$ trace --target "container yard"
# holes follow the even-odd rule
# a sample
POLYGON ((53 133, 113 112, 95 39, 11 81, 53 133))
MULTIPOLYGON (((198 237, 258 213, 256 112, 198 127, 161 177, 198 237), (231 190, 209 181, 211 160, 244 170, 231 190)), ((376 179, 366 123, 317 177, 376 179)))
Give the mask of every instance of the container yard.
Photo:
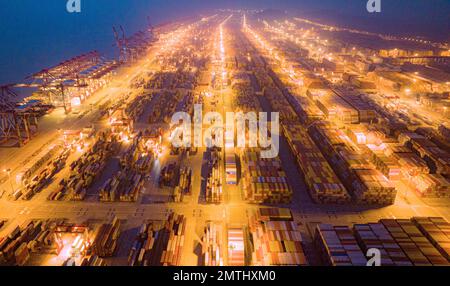
POLYGON ((244 174, 241 185, 243 189, 245 199, 252 203, 267 203, 271 204, 282 203, 290 203, 292 196, 292 190, 287 180, 286 175, 281 165, 281 160, 261 158, 259 150, 245 150, 241 155, 240 160, 242 164, 242 169, 247 170, 244 174))
POLYGON ((414 217, 413 220, 414 224, 429 240, 439 251, 443 257, 450 261, 449 240, 450 242, 449 229, 449 223, 442 218, 438 217, 431 217, 427 218, 423 217, 414 217))
POLYGON ((182 215, 178 215, 171 213, 165 221, 153 222, 148 223, 141 226, 133 246, 130 251, 128 261, 130 266, 173 266, 180 265, 181 255, 184 243, 186 228, 186 218, 182 215))
POLYGON ((302 173, 309 192, 314 201, 318 203, 335 203, 342 204, 350 202, 350 196, 331 168, 330 166, 305 130, 303 126, 299 125, 285 125, 283 128, 284 135, 286 138, 293 153, 295 154, 298 166, 302 173))
POLYGON ((330 165, 344 184, 348 190, 350 190, 356 203, 365 204, 372 204, 387 205, 391 204, 395 201, 396 195, 395 185, 379 171, 366 159, 364 154, 348 144, 348 138, 343 131, 328 123, 320 123, 312 126, 309 130, 311 137, 320 148, 330 165))
POLYGON ((219 223, 209 222, 205 228, 205 232, 202 241, 202 250, 203 266, 224 266, 224 248, 223 250, 224 233, 223 226, 219 223))
MULTIPOLYGON (((24 200, 28 200, 32 198, 36 193, 38 193, 51 181, 55 174, 63 168, 68 157, 70 153, 70 149, 65 148, 67 149, 60 151, 58 155, 48 163, 39 173, 25 182, 25 186, 21 197, 24 200)), ((12 195, 15 199, 19 199, 19 195, 22 191, 16 192, 12 195)), ((54 149, 61 149, 57 147, 53 147, 51 151, 52 153, 54 149)))
POLYGON ((249 226, 252 237, 254 250, 252 261, 252 265, 258 265, 262 266, 271 265, 307 265, 307 261, 303 250, 301 233, 297 229, 296 225, 292 218, 287 218, 290 211, 286 209, 269 208, 265 209, 260 208, 254 218, 250 218, 249 226))
POLYGON ((207 203, 220 203, 223 199, 223 177, 222 170, 223 160, 221 152, 216 149, 212 149, 209 154, 210 156, 208 160, 208 166, 209 170, 207 178, 206 189, 206 195, 205 195, 207 203))
POLYGON ((371 248, 375 248, 380 250, 381 256, 381 264, 387 266, 412 266, 412 263, 392 236, 384 226, 383 224, 379 223, 371 223, 369 224, 364 224, 354 225, 354 229, 355 235, 357 240, 361 246, 363 251, 366 252, 371 248))
POLYGON ((92 243, 92 252, 100 257, 108 257, 113 256, 117 248, 117 241, 120 231, 120 221, 115 217, 111 223, 101 225, 92 243))
MULTIPOLYGON (((303 266, 450 266, 450 206, 449 83, 449 45, 410 35, 406 38, 328 25, 303 18, 291 11, 220 9, 210 13, 205 9, 204 13, 144 27, 140 32, 132 33, 126 22, 117 24, 101 39, 103 46, 111 46, 115 53, 92 51, 57 59, 51 67, 42 57, 28 60, 41 68, 15 83, 0 86, 0 266, 296 266, 295 271, 303 266)), ((129 18, 139 22, 138 16, 130 12, 129 18)), ((55 50, 55 56, 68 54, 55 50)))
MULTIPOLYGON (((14 228, 1 242, 0 246, 1 260, 0 265, 6 265, 31 266, 36 265, 59 266, 65 265, 76 266, 105 266, 106 262, 97 256, 92 254, 95 247, 92 243, 96 241, 99 235, 95 234, 97 228, 97 224, 81 223, 73 223, 63 219, 50 219, 48 220, 32 220, 14 228)), ((98 231, 103 233, 103 225, 98 231)))
POLYGON ((367 259, 358 244, 357 241, 350 228, 346 226, 335 226, 327 224, 321 224, 317 226, 315 236, 315 244, 320 251, 322 260, 326 265, 337 266, 365 266, 367 262, 367 259))
POLYGON ((174 191, 174 201, 177 202, 182 202, 184 197, 184 196, 188 196, 192 194, 192 181, 193 179, 192 174, 192 170, 188 167, 184 167, 180 169, 179 180, 177 185, 175 186, 174 191))
POLYGON ((245 266, 245 254, 244 231, 242 228, 231 228, 229 227, 227 231, 227 236, 228 256, 227 254, 228 260, 228 266, 245 266))
POLYGON ((415 266, 448 265, 449 261, 441 255, 439 251, 426 238, 414 224, 414 223, 409 220, 399 220, 387 219, 380 221, 394 238, 411 261, 415 266))
POLYGON ((88 188, 92 186, 95 178, 99 176, 104 169, 107 161, 118 149, 118 142, 115 137, 110 134, 104 133, 100 133, 94 140, 92 147, 88 146, 89 149, 77 160, 73 162, 70 166, 71 175, 70 176, 65 183, 65 189, 66 195, 70 200, 81 201, 85 199, 88 188))

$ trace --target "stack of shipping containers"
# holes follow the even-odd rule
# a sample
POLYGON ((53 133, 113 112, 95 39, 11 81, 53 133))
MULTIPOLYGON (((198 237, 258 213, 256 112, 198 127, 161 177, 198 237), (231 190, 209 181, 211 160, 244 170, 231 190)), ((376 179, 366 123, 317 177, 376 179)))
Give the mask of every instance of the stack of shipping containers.
POLYGON ((440 253, 433 245, 410 220, 402 219, 382 219, 381 222, 404 252, 415 266, 450 265, 446 258, 443 257, 440 253))
POLYGON ((304 176, 305 183, 307 184, 308 190, 311 196, 316 203, 346 203, 350 201, 350 197, 346 190, 337 177, 323 156, 302 125, 296 124, 292 124, 288 125, 283 125, 284 136, 285 136, 296 159, 299 168, 304 176))
POLYGON ((332 167, 347 189, 351 191, 357 203, 368 204, 390 205, 394 203, 396 196, 396 190, 394 185, 380 172, 364 158, 364 154, 353 149, 348 145, 347 138, 343 131, 329 123, 321 122, 310 127, 309 133, 321 150, 332 167))
POLYGON ((186 217, 182 215, 177 215, 172 212, 164 223, 156 223, 152 222, 143 224, 130 251, 128 261, 131 266, 173 266, 180 265, 181 257, 181 253, 183 248, 186 229, 186 217))
MULTIPOLYGON (((24 180, 25 186, 23 190, 16 190, 13 197, 17 200, 18 195, 22 195, 22 199, 27 200, 31 199, 35 194, 43 190, 45 186, 49 184, 54 177, 64 166, 69 155, 71 150, 68 148, 64 148, 60 145, 56 145, 45 155, 38 161, 41 161, 50 156, 51 159, 37 175, 32 178, 24 180), (53 154, 57 156, 52 158, 53 154)), ((33 170, 29 168, 25 175, 29 174, 33 170)), ((32 165, 35 167, 40 165, 36 164, 32 165)), ((22 181, 24 178, 22 176, 22 181)))
MULTIPOLYGON (((401 181, 406 185, 414 190, 419 196, 426 197, 450 197, 450 181, 442 175, 438 174, 432 174, 430 169, 426 162, 418 155, 412 152, 411 148, 398 144, 391 143, 387 151, 388 155, 393 157, 397 162, 400 167, 401 177, 401 181)), ((399 139, 402 139, 401 135, 399 139)))
POLYGON ((180 169, 180 174, 178 183, 174 190, 174 198, 175 202, 182 202, 185 195, 187 195, 191 194, 192 184, 192 172, 191 168, 187 167, 183 167, 181 168, 180 169))
POLYGON ((65 224, 63 220, 34 220, 25 222, 22 226, 18 226, 14 229, 5 237, 0 239, 0 265, 28 265, 32 256, 47 255, 67 255, 83 257, 86 253, 88 237, 88 230, 85 226, 81 226, 73 224, 65 224), (62 253, 65 241, 61 239, 61 233, 77 234, 77 237, 71 247, 69 253, 62 253))
POLYGON ((411 132, 406 132, 399 135, 399 139, 400 143, 410 147, 413 152, 405 153, 398 153, 394 154, 399 158, 399 163, 403 166, 405 170, 411 170, 404 177, 404 183, 415 190, 419 196, 435 198, 450 197, 450 180, 447 178, 450 173, 450 154, 444 150, 440 149, 438 146, 422 135, 411 132), (416 169, 418 171, 413 174, 410 172, 416 169))
POLYGON ((271 77, 267 75, 266 71, 261 69, 256 69, 255 74, 259 84, 262 88, 264 97, 269 101, 271 106, 273 110, 280 113, 280 120, 284 123, 294 121, 299 121, 296 113, 289 103, 287 99, 274 83, 271 77))
POLYGON ((315 244, 321 255, 322 260, 326 265, 337 266, 364 266, 367 264, 367 260, 350 228, 346 226, 335 226, 327 224, 319 224, 316 229, 315 238, 315 244))
POLYGON ((118 244, 118 240, 120 233, 120 221, 116 216, 111 223, 103 224, 99 229, 94 239, 92 246, 94 253, 101 257, 109 257, 113 256, 117 248, 118 244))
POLYGON ((375 148, 368 147, 369 153, 368 155, 370 162, 386 177, 391 181, 395 182, 401 180, 401 171, 400 166, 396 160, 391 156, 386 155, 386 150, 378 150, 375 148))
POLYGON ((255 215, 250 218, 249 226, 254 248, 252 259, 252 265, 266 266, 275 265, 307 265, 307 261, 303 250, 302 237, 295 223, 291 217, 286 218, 285 213, 290 211, 286 209, 269 208, 264 211, 260 208, 255 215), (267 212, 272 212, 268 217, 267 212))
POLYGON ((246 150, 242 151, 241 158, 241 162, 243 171, 242 185, 244 192, 245 199, 250 202, 255 203, 290 203, 292 196, 292 191, 290 185, 288 184, 286 175, 281 165, 281 161, 277 158, 261 158, 260 150, 247 148, 246 150))
POLYGON ((412 219, 413 222, 419 229, 440 252, 449 262, 450 260, 450 223, 449 223, 441 217, 416 217, 412 219))
POLYGON ((315 92, 309 91, 308 94, 309 98, 314 101, 319 109, 326 115, 329 120, 333 121, 337 120, 345 124, 355 124, 359 123, 359 116, 357 110, 355 109, 343 99, 330 91, 325 89, 315 92))
POLYGON ((325 224, 316 225, 315 246, 321 255, 323 264, 338 266, 349 265, 366 265, 364 253, 369 253, 370 249, 380 250, 381 266, 448 266, 450 262, 449 248, 450 244, 450 224, 441 217, 415 217, 411 219, 382 219, 378 223, 358 224, 353 225, 353 230, 346 226, 336 226, 325 224))
POLYGON ((223 243, 224 239, 223 232, 223 227, 221 223, 208 222, 205 228, 205 232, 202 238, 202 251, 203 265, 208 266, 224 266, 223 249, 223 243))
POLYGON ((297 94, 293 94, 287 98, 291 100, 289 100, 300 119, 302 123, 306 124, 310 124, 317 120, 321 120, 325 119, 325 115, 322 110, 318 108, 316 104, 309 99, 309 98, 305 96, 301 96, 297 94))
POLYGON ((371 223, 367 224, 357 224, 353 226, 356 238, 365 254, 369 249, 374 248, 380 251, 381 259, 381 266, 413 266, 409 259, 391 235, 381 223, 371 223))
POLYGON ((91 186, 94 180, 103 170, 107 160, 117 149, 117 142, 112 138, 110 142, 108 139, 109 135, 103 133, 98 135, 96 140, 91 149, 84 154, 81 158, 71 164, 70 168, 72 172, 67 184, 68 192, 70 199, 75 200, 84 200, 86 194, 87 188, 91 186))
POLYGON ((244 236, 244 232, 243 228, 237 228, 229 227, 227 232, 228 246, 228 266, 245 266, 245 251, 244 236))
POLYGON ((120 158, 120 164, 123 169, 128 168, 136 172, 141 173, 147 173, 150 171, 154 158, 153 150, 148 150, 141 135, 138 135, 133 138, 133 142, 128 146, 126 146, 126 150, 123 153, 120 158))
POLYGON ((356 110, 358 114, 359 122, 370 122, 374 120, 377 116, 376 112, 366 101, 362 99, 360 95, 355 92, 341 87, 336 87, 338 88, 333 88, 333 92, 338 96, 344 100, 356 110))
POLYGON ((207 178, 206 193, 206 201, 209 203, 220 203, 223 198, 223 178, 221 170, 221 164, 223 164, 223 160, 221 157, 222 153, 217 150, 213 150, 211 153, 211 157, 209 165, 211 168, 207 178))
MULTIPOLYGON (((84 258, 80 266, 84 267, 91 266, 107 266, 106 261, 98 256, 97 255, 93 255, 88 258, 84 258)), ((66 264, 68 266, 72 266, 67 264, 66 264)))

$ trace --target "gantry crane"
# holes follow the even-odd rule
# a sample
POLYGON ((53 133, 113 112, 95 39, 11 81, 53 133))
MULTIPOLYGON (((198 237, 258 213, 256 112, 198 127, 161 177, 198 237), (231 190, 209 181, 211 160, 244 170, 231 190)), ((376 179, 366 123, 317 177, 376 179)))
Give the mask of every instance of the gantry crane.
POLYGON ((154 39, 154 29, 150 22, 150 18, 148 17, 148 21, 149 25, 146 31, 139 31, 131 36, 126 38, 124 27, 120 25, 118 29, 113 26, 112 28, 116 44, 119 50, 119 62, 124 62, 136 60, 141 54, 147 50, 151 43, 154 39), (122 34, 119 35, 119 29, 122 34))
POLYGON ((55 96, 62 96, 63 106, 67 113, 67 105, 65 97, 65 88, 69 86, 76 87, 76 83, 68 84, 63 84, 62 82, 57 84, 49 84, 45 86, 36 83, 28 84, 9 84, 0 86, 0 143, 3 143, 12 139, 16 139, 19 146, 22 146, 31 139, 34 133, 36 133, 38 129, 38 118, 42 115, 37 108, 40 102, 31 100, 24 104, 19 106, 15 102, 18 95, 12 88, 38 88, 42 91, 55 96))
POLYGON ((26 78, 30 83, 20 83, 8 84, 0 86, 0 144, 15 138, 20 146, 24 144, 32 137, 33 131, 37 132, 37 118, 42 115, 41 113, 43 105, 38 101, 30 100, 19 106, 16 102, 19 97, 13 88, 36 88, 42 93, 48 96, 48 100, 49 104, 54 106, 59 102, 63 107, 67 114, 70 105, 66 98, 66 89, 69 87, 87 87, 85 83, 79 81, 79 72, 97 64, 100 62, 99 52, 93 51, 62 62, 55 66, 44 69, 26 78))
POLYGON ((120 37, 115 27, 113 25, 112 29, 113 29, 114 36, 116 43, 117 48, 118 46, 119 52, 119 62, 121 62, 122 63, 127 61, 127 44, 124 38, 124 36, 120 37))
POLYGON ((17 139, 19 146, 23 146, 32 136, 32 128, 33 126, 37 132, 37 114, 30 108, 26 108, 18 109, 14 103, 14 98, 19 96, 11 89, 17 85, 11 84, 7 85, 0 86, 0 144, 11 139, 17 139))

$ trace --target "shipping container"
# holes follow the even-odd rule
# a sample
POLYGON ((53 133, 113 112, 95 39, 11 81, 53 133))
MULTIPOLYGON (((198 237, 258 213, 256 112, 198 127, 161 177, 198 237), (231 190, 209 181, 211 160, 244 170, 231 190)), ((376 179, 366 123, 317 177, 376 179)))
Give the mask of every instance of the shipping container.
POLYGON ((111 223, 102 224, 98 230, 93 241, 92 245, 92 249, 94 253, 100 257, 110 257, 114 255, 118 245, 118 240, 120 233, 120 228, 121 224, 119 219, 116 216, 111 223))
POLYGON ((224 239, 223 232, 223 225, 220 223, 208 222, 205 228, 203 237, 202 238, 202 264, 205 266, 224 266, 224 249, 223 245, 224 239))
POLYGON ((367 253, 369 249, 373 248, 379 250, 381 257, 380 266, 411 266, 413 265, 409 259, 382 223, 370 223, 368 224, 355 224, 353 227, 355 234, 355 236, 364 253, 367 253))
POLYGON ((170 213, 165 221, 161 222, 152 222, 143 224, 129 253, 128 260, 130 266, 179 266, 181 261, 181 256, 183 248, 186 229, 186 216, 170 213))
POLYGON ((244 236, 244 232, 242 228, 228 228, 227 234, 228 248, 228 266, 245 266, 245 251, 244 236))
POLYGON ((350 197, 346 190, 337 177, 315 144, 311 139, 303 126, 291 124, 289 125, 283 125, 283 131, 285 136, 296 159, 299 168, 302 173, 309 192, 313 200, 317 203, 346 203, 350 202, 350 197))
POLYGON ((406 219, 382 219, 380 221, 389 232, 390 234, 408 257, 414 266, 450 265, 449 263, 433 245, 411 221, 406 219))
POLYGON ((269 203, 273 204, 278 203, 289 203, 292 198, 292 190, 289 184, 285 173, 281 165, 281 162, 279 158, 262 158, 260 154, 260 150, 256 148, 246 148, 240 155, 240 159, 243 176, 241 186, 244 192, 244 196, 246 200, 252 203, 269 203))
MULTIPOLYGON (((295 222, 291 220, 284 220, 277 218, 276 220, 266 219, 260 220, 261 216, 257 214, 250 218, 249 226, 251 237, 253 242, 252 265, 260 266, 303 265, 307 265, 306 257, 303 250, 302 237, 296 226, 295 222)), ((276 209, 271 209, 273 213, 276 209)))
POLYGON ((440 252, 449 262, 450 260, 450 224, 444 218, 440 217, 414 217, 412 220, 415 225, 428 239, 440 252))
POLYGON ((320 253, 323 263, 330 266, 366 266, 367 260, 350 228, 346 226, 335 226, 327 224, 319 224, 316 228, 314 242, 320 253))

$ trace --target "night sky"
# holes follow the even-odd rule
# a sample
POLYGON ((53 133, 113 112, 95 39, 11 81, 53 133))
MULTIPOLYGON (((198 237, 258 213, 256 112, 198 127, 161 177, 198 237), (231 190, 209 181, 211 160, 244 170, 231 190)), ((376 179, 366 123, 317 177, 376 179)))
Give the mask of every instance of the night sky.
POLYGON ((206 13, 216 8, 272 8, 286 10, 293 14, 299 14, 314 19, 320 19, 331 24, 335 24, 391 34, 415 34, 428 36, 440 41, 449 40, 450 34, 450 0, 382 0, 382 14, 368 14, 365 8, 367 0, 247 0, 195 0, 189 1, 177 0, 82 0, 82 12, 78 14, 69 14, 66 10, 66 0, 0 0, 0 83, 19 82, 26 76, 47 66, 56 64, 60 61, 90 50, 97 49, 109 57, 114 55, 114 41, 111 26, 116 25, 123 25, 127 33, 131 34, 146 25, 147 16, 151 17, 153 25, 172 19, 197 13, 206 13))

